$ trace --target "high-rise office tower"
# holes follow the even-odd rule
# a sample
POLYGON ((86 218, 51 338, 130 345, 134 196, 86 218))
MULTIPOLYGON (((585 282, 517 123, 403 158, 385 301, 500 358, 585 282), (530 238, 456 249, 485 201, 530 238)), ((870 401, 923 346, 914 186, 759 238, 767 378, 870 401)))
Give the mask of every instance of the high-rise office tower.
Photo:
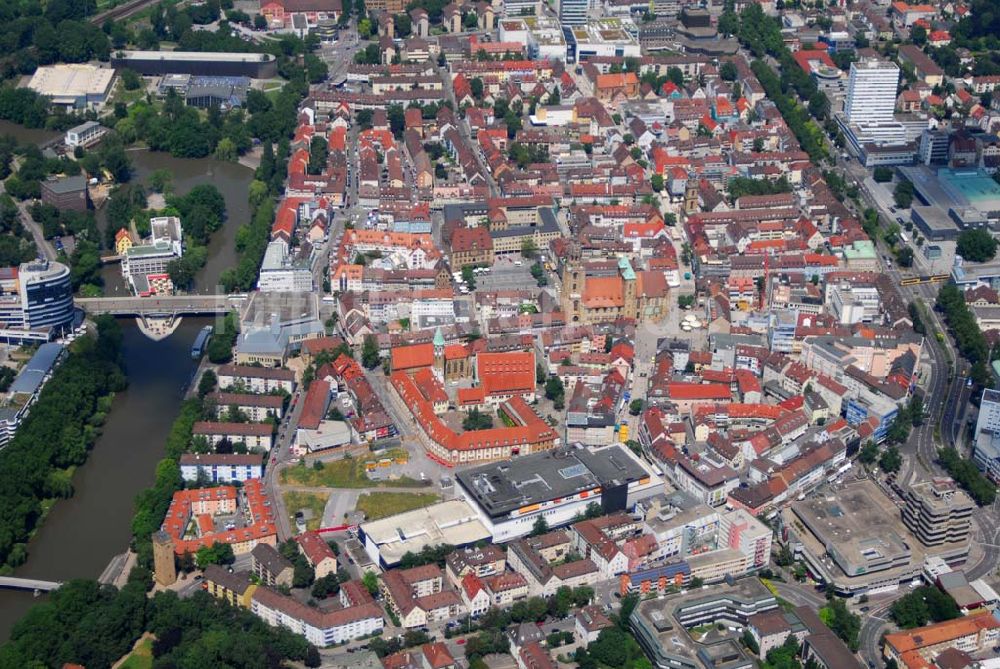
POLYGON ((1000 392, 992 389, 986 389, 983 394, 973 441, 972 460, 988 477, 995 481, 1000 479, 1000 392))
POLYGON ((587 19, 589 7, 589 0, 560 0, 559 7, 559 21, 564 25, 583 25, 587 23, 587 19))
POLYGON ((898 66, 890 62, 875 60, 853 62, 851 66, 845 108, 846 119, 850 123, 871 123, 893 120, 900 72, 898 66))

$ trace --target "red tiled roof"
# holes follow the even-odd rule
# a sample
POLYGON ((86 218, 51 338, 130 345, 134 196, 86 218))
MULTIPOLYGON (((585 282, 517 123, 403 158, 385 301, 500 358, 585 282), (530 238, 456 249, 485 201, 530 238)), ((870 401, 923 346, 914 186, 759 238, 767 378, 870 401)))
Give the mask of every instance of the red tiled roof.
POLYGON ((498 395, 529 394, 534 391, 535 383, 535 358, 532 352, 482 352, 477 355, 477 374, 480 384, 488 396, 498 395))
POLYGON ((434 363, 434 347, 432 343, 426 343, 395 347, 391 351, 391 362, 392 370, 411 370, 426 367, 431 367, 434 363))
POLYGON ((330 395, 330 383, 317 379, 310 384, 303 402, 303 410, 298 424, 300 428, 316 430, 320 423, 325 417, 325 413, 330 395))
POLYGON ((671 400, 727 400, 731 399, 731 393, 730 386, 726 384, 713 383, 703 384, 683 382, 672 382, 667 384, 668 393, 671 400))
POLYGON ((307 532, 294 537, 310 564, 314 567, 325 559, 331 559, 336 561, 336 556, 330 547, 320 536, 317 532, 307 532))

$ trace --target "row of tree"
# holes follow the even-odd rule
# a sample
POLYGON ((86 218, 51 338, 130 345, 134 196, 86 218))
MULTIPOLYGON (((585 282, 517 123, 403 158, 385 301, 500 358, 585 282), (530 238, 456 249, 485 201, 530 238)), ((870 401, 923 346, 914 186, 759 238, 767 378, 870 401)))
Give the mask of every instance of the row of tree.
POLYGON ((780 25, 776 19, 765 15, 759 4, 750 3, 737 16, 731 7, 720 18, 719 28, 721 32, 736 35, 744 46, 749 49, 756 58, 751 65, 752 70, 764 89, 767 96, 778 108, 787 125, 795 135, 802 149, 808 153, 814 162, 826 157, 827 153, 822 130, 809 116, 823 122, 828 119, 830 107, 828 99, 817 87, 816 82, 798 66, 784 43, 780 25), (766 55, 778 60, 781 72, 780 78, 763 59, 766 55), (795 96, 807 102, 808 110, 797 103, 795 96))
POLYGON ((254 115, 263 114, 273 121, 278 132, 277 151, 267 135, 263 136, 262 159, 249 188, 248 197, 252 212, 250 222, 239 226, 236 237, 236 248, 240 259, 235 267, 226 269, 220 277, 220 282, 226 291, 249 290, 256 285, 259 268, 269 241, 271 228, 275 215, 275 202, 283 192, 290 150, 289 137, 295 128, 299 104, 309 88, 304 79, 304 73, 299 69, 294 80, 286 84, 272 105, 254 115))
POLYGON ((938 450, 938 461, 948 473, 972 498, 979 506, 986 506, 992 504, 996 498, 996 485, 981 473, 974 463, 960 455, 957 450, 951 447, 946 447, 938 450))
POLYGON ((796 137, 802 149, 809 154, 810 158, 813 162, 818 162, 827 156, 827 152, 823 137, 822 129, 810 119, 808 111, 799 104, 792 95, 784 92, 779 78, 769 66, 763 60, 755 60, 750 66, 764 89, 766 95, 775 104, 789 128, 796 137))
POLYGON ((112 317, 100 317, 97 321, 97 337, 83 339, 54 373, 11 442, 0 453, 0 564, 16 566, 27 558, 26 541, 43 516, 43 501, 50 498, 70 497, 73 488, 62 470, 84 463, 110 407, 111 394, 124 388, 126 381, 121 365, 121 330, 112 317))
POLYGON ((985 384, 990 378, 987 366, 990 360, 990 348, 972 313, 966 305, 962 292, 956 285, 948 283, 940 289, 935 305, 944 313, 946 320, 954 335, 958 350, 972 366, 971 376, 976 383, 985 384))
POLYGON ((174 592, 161 592, 149 599, 146 589, 151 581, 147 570, 136 568, 130 576, 129 583, 120 590, 88 580, 71 581, 52 594, 48 601, 35 606, 13 628, 10 641, 0 649, 0 667, 62 666, 71 663, 97 669, 109 667, 128 652, 144 631, 153 634, 152 651, 155 667, 240 667, 248 669, 269 669, 283 665, 284 660, 302 661, 308 667, 318 667, 321 663, 317 650, 302 637, 282 628, 272 628, 247 610, 227 604, 201 591, 183 600, 174 592))

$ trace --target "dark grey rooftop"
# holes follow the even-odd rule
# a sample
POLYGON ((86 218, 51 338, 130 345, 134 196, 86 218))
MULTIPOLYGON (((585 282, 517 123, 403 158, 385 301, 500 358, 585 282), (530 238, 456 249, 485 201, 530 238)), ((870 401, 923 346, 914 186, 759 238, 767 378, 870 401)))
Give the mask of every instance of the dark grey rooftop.
POLYGON ((617 445, 594 452, 585 449, 563 448, 515 458, 509 461, 489 464, 458 472, 455 476, 459 482, 491 517, 504 516, 521 507, 570 496, 599 487, 615 486, 642 479, 648 474, 617 445))
POLYGON ((51 180, 43 181, 42 185, 53 193, 60 194, 77 192, 85 189, 87 184, 85 176, 77 175, 51 180))
POLYGON ((54 343, 46 343, 41 345, 10 386, 9 393, 14 394, 32 394, 38 390, 44 378, 52 369, 64 347, 60 344, 54 343))

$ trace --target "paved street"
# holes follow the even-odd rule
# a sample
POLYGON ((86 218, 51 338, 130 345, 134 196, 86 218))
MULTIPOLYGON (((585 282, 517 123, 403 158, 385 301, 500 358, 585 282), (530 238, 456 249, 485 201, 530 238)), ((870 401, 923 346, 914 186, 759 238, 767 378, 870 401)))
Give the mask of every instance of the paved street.
MULTIPOLYGON (((39 253, 49 260, 54 260, 58 257, 55 249, 51 242, 45 239, 41 226, 33 220, 28 210, 29 201, 21 201, 15 198, 12 198, 19 212, 21 222, 30 233, 37 248, 39 253)), ((6 193, 4 183, 0 180, 0 194, 6 193)))
POLYGON ((286 466, 291 460, 291 445, 295 432, 294 427, 298 422, 301 415, 303 404, 301 400, 301 387, 294 395, 283 420, 279 426, 276 443, 271 452, 271 457, 264 475, 264 485, 275 506, 275 511, 279 542, 290 538, 296 534, 290 520, 277 484, 279 480, 278 473, 281 467, 286 466))
MULTIPOLYGON (((894 596, 890 598, 871 604, 869 611, 864 614, 862 620, 862 626, 859 636, 859 654, 872 666, 882 666, 880 645, 883 629, 886 625, 886 615, 894 600, 894 596)), ((897 593, 901 595, 906 593, 897 593)))

